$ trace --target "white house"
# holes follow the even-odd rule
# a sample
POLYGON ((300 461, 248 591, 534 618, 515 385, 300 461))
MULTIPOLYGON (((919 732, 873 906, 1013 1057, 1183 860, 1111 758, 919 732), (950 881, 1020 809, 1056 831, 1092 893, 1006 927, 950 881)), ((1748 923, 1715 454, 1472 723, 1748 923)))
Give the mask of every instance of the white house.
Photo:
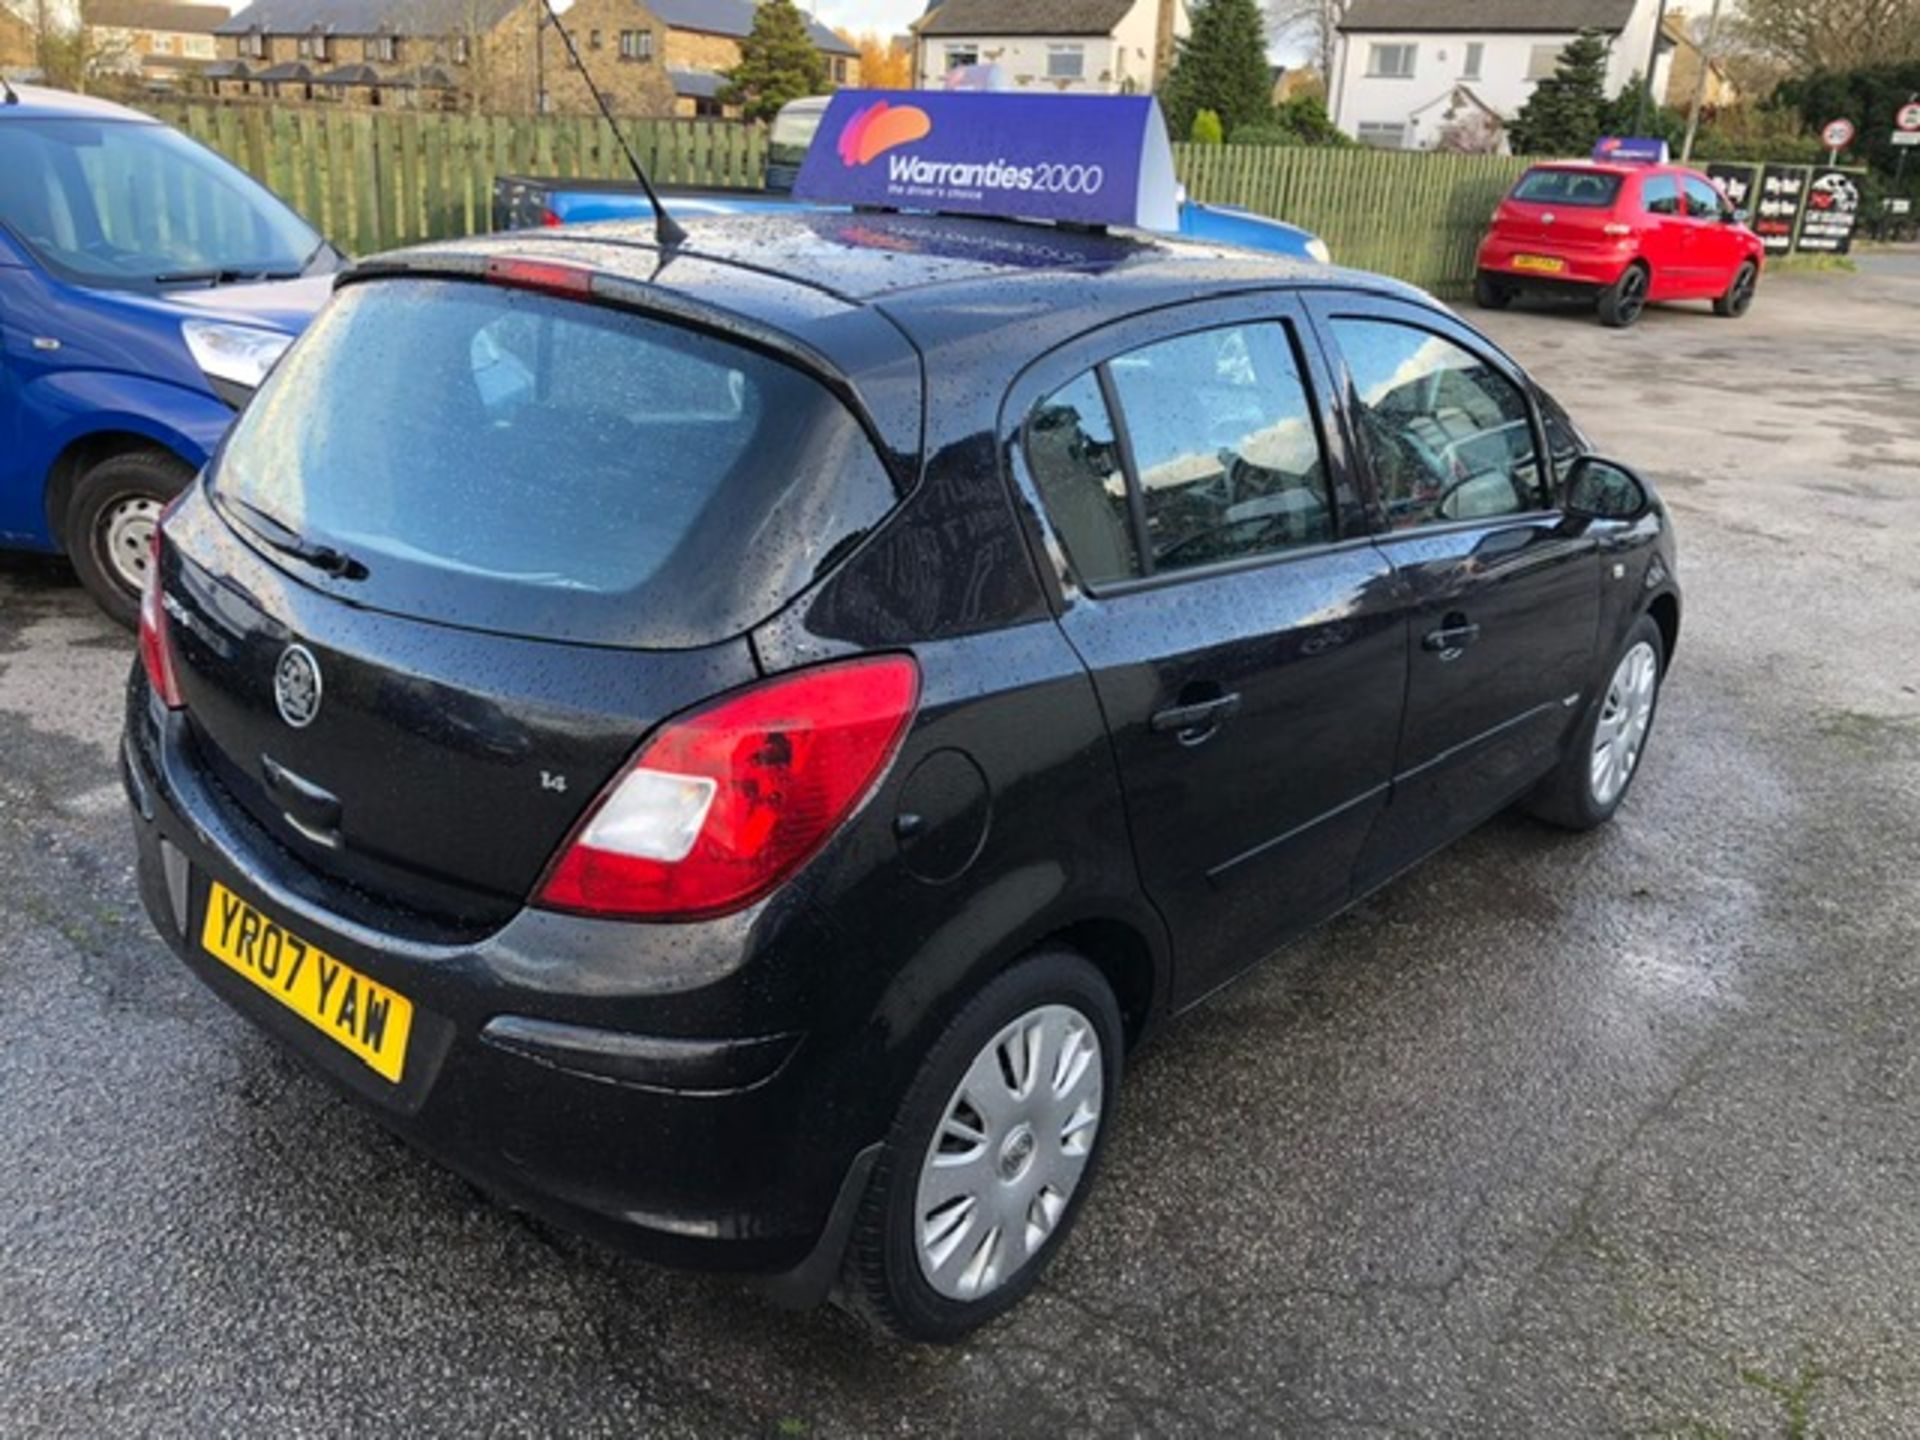
POLYGON ((914 82, 917 88, 938 88, 953 70, 978 65, 996 65, 1010 89, 1092 94, 1152 93, 1172 64, 1176 40, 1188 34, 1186 0, 937 0, 914 26, 914 82))
MULTIPOLYGON (((1607 91, 1614 95, 1649 68, 1662 0, 1354 0, 1340 28, 1328 105, 1336 125, 1351 137, 1385 148, 1432 149, 1445 129, 1480 113, 1506 122, 1521 109, 1540 80, 1553 74, 1562 49, 1584 29, 1599 30, 1608 40, 1607 91)), ((1664 39, 1654 69, 1656 95, 1666 95, 1672 45, 1664 39)))

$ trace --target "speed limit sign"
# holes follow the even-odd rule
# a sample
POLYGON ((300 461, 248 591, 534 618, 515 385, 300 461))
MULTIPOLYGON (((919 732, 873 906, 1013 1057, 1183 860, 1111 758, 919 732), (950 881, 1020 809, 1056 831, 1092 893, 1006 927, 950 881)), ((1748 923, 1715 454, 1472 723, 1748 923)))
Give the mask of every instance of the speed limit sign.
POLYGON ((1851 121, 1842 118, 1831 121, 1822 129, 1821 139, 1830 151, 1838 151, 1846 148, 1855 137, 1855 128, 1851 121))
POLYGON ((1904 105, 1897 114, 1896 123, 1898 129, 1905 132, 1920 132, 1920 102, 1904 105))

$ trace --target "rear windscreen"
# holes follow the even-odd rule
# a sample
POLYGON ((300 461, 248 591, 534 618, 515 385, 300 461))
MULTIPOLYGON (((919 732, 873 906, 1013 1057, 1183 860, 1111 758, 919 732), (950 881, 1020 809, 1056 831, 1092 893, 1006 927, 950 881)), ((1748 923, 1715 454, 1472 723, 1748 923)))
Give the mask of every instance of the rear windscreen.
POLYGON ((1576 170, 1534 169, 1523 176, 1509 198, 1519 202, 1573 206, 1607 207, 1612 204, 1620 190, 1621 176, 1576 170))
POLYGON ((325 547, 338 577, 289 561, 302 578, 372 608, 512 635, 665 648, 690 648, 739 634, 780 608, 890 509, 896 494, 862 427, 835 397, 804 373, 760 353, 662 321, 533 293, 455 280, 391 279, 347 287, 331 302, 243 413, 220 459, 211 487, 232 523, 281 549, 325 547))

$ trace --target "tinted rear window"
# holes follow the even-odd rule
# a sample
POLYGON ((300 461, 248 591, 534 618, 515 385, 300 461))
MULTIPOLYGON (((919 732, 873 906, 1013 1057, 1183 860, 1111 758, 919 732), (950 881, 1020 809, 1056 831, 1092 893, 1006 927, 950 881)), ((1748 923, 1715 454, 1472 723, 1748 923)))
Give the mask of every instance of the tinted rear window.
POLYGON ((236 525, 262 529, 250 506, 311 543, 336 549, 364 569, 356 578, 303 577, 370 607, 502 633, 673 649, 706 644, 743 632, 791 599, 893 505, 894 489, 857 420, 814 379, 763 354, 662 321, 531 293, 465 282, 405 279, 363 283, 340 293, 249 405, 227 445, 212 486, 236 525))
POLYGON ((1603 208, 1611 205, 1619 193, 1621 178, 1616 175, 1586 171, 1555 169, 1533 169, 1521 178, 1510 197, 1519 202, 1603 208))

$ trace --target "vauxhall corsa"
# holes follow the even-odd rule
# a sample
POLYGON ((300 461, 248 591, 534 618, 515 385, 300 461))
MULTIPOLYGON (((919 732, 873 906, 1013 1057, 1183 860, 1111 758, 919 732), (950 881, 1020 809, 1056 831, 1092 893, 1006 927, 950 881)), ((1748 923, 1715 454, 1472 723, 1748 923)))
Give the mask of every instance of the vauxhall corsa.
POLYGON ((159 932, 212 989, 402 1135, 513 1204, 666 1263, 746 1273, 796 1303, 832 1296, 895 1335, 950 1342, 1018 1301, 1072 1228, 1111 1136, 1125 1062, 1142 1040, 1265 955, 1514 802, 1575 829, 1609 820, 1637 774, 1681 619, 1667 511, 1634 474, 1593 455, 1565 413, 1493 345, 1424 295, 1382 278, 1152 236, 1124 225, 1172 196, 1164 133, 1151 101, 917 95, 911 107, 849 93, 831 108, 808 169, 857 211, 701 220, 664 239, 645 225, 546 230, 422 247, 361 262, 253 401, 207 472, 159 527, 123 746, 144 901, 159 932), (979 165, 1054 145, 1077 157, 1068 194, 978 185, 979 165))

